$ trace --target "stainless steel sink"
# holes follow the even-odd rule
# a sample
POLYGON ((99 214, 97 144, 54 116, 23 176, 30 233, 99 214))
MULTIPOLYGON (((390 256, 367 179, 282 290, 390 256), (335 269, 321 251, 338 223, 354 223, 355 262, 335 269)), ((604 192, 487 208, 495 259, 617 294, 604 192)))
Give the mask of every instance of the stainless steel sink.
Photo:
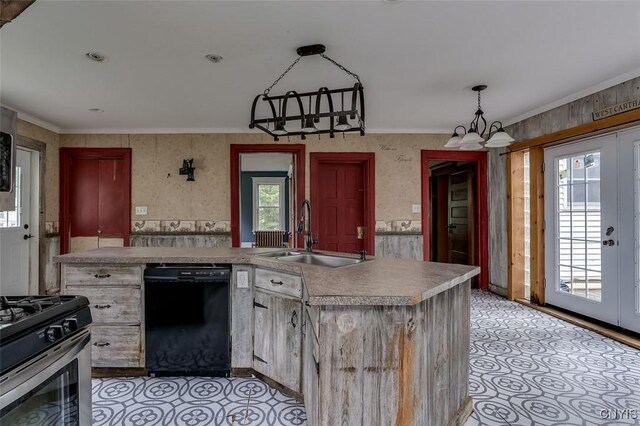
POLYGON ((269 257, 288 262, 298 263, 335 268, 365 262, 361 259, 357 258, 328 255, 317 253, 313 253, 289 251, 280 251, 261 254, 257 256, 269 257))
POLYGON ((299 255, 303 253, 304 252, 296 251, 276 251, 274 252, 270 252, 258 254, 257 256, 264 257, 270 257, 277 258, 290 256, 299 255))

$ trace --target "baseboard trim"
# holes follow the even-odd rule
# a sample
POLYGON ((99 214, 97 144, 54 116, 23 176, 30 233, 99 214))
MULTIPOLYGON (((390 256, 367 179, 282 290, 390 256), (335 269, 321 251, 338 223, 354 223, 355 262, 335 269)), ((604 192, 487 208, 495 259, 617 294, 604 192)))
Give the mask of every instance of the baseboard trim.
POLYGON ((137 377, 146 376, 146 372, 144 368, 123 368, 101 367, 93 367, 91 370, 91 374, 92 378, 104 378, 127 377, 137 377))
POLYGON ((515 301, 519 303, 570 323, 597 333, 634 348, 640 350, 640 338, 625 333, 571 314, 549 306, 542 306, 534 304, 525 299, 516 299, 515 301))

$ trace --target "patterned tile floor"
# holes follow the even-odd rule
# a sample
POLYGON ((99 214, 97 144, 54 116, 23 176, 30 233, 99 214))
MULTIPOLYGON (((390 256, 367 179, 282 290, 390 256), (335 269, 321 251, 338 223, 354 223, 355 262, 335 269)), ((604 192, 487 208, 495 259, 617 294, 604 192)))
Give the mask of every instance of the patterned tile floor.
MULTIPOLYGON (((640 424, 640 352, 594 333, 492 294, 473 291, 472 307, 470 392, 474 399, 474 415, 467 421, 468 426, 519 425, 617 425, 640 424)), ((306 425, 306 418, 303 406, 256 379, 211 379, 190 378, 93 379, 93 425, 133 425, 137 426, 164 425, 306 425)))

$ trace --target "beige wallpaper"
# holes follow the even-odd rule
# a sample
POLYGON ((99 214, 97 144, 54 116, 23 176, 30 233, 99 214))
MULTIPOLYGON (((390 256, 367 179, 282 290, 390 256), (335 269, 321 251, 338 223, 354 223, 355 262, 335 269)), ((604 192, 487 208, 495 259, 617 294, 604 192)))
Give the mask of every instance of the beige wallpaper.
POLYGON ((59 146, 60 136, 56 133, 25 121, 19 119, 17 123, 17 134, 46 144, 45 185, 46 196, 45 203, 45 220, 48 222, 58 221, 59 211, 59 146))
MULTIPOLYGON (((229 144, 254 143, 275 143, 269 138, 260 134, 211 134, 133 135, 60 135, 60 147, 132 147, 132 206, 148 206, 147 216, 137 216, 132 212, 132 220, 211 220, 218 221, 230 219, 229 166, 229 144), (178 170, 184 158, 194 158, 196 182, 187 182, 185 176, 178 175, 178 170)), ((333 139, 324 136, 320 139, 310 138, 303 142, 307 145, 307 165, 310 152, 374 152, 376 156, 376 219, 385 221, 398 220, 420 220, 421 214, 411 213, 411 204, 420 204, 420 150, 425 149, 442 149, 449 135, 419 134, 373 134, 362 137, 348 134, 343 140, 341 135, 333 139)), ((290 142, 277 142, 281 144, 302 143, 298 138, 292 138, 290 142)), ((307 166, 307 190, 308 195, 309 170, 307 166)))

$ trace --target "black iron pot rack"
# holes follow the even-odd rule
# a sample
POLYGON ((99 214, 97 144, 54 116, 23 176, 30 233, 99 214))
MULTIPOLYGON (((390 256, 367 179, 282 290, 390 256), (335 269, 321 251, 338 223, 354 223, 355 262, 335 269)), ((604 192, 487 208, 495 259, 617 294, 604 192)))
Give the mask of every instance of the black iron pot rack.
POLYGON ((362 137, 365 133, 365 116, 364 91, 358 75, 351 72, 324 54, 325 49, 324 45, 312 45, 298 48, 297 52, 299 56, 272 85, 261 94, 255 97, 251 109, 251 121, 248 128, 256 128, 270 135, 277 142, 281 136, 300 136, 302 140, 311 135, 328 134, 332 138, 338 133, 359 132, 362 137), (300 93, 292 90, 282 95, 270 96, 270 91, 297 63, 303 56, 319 55, 328 60, 354 78, 356 82, 353 87, 334 89, 323 87, 316 91, 300 93), (274 134, 276 127, 283 129, 287 122, 300 121, 300 129, 304 128, 310 118, 313 122, 316 130, 312 132, 303 132, 302 130, 288 131, 284 134, 274 134), (345 117, 352 120, 357 120, 357 124, 347 129, 341 130, 336 129, 335 121, 341 117, 345 117), (268 103, 271 115, 265 118, 256 118, 256 112, 259 100, 268 103), (342 109, 338 110, 334 108, 333 95, 339 95, 343 98, 342 109), (316 128, 315 124, 328 117, 329 128, 316 128), (292 99, 297 106, 296 115, 288 115, 287 110, 291 110, 289 103, 292 99), (351 109, 344 109, 344 95, 351 95, 351 109), (305 112, 304 105, 309 104, 309 111, 305 112), (311 111, 311 105, 315 105, 315 110, 311 111), (327 109, 323 110, 323 104, 327 109))

